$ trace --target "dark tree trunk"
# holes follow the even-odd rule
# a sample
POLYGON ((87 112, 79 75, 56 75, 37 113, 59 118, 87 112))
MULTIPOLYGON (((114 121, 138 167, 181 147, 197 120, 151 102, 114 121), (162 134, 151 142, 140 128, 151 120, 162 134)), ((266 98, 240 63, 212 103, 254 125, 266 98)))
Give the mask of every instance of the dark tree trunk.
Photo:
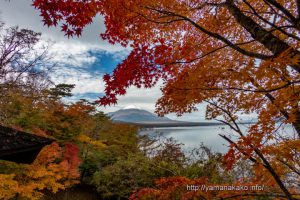
POLYGON ((292 124, 294 127, 298 135, 298 138, 300 138, 300 114, 299 110, 296 114, 296 119, 294 123, 292 124))
MULTIPOLYGON (((258 24, 251 18, 247 16, 235 5, 233 0, 227 0, 226 5, 229 11, 239 24, 243 27, 250 33, 253 38, 254 39, 262 44, 274 54, 275 56, 289 49, 290 49, 290 54, 291 58, 297 55, 298 56, 300 57, 300 52, 290 47, 289 45, 272 34, 258 24)), ((292 124, 297 132, 298 136, 299 139, 300 137, 300 111, 298 111, 296 115, 296 121, 292 124)), ((295 65, 291 65, 291 67, 299 73, 300 73, 300 63, 295 65)), ((288 119, 289 117, 287 113, 286 113, 287 114, 282 114, 288 119)))
MULTIPOLYGON (((243 27, 250 33, 253 38, 254 39, 262 44, 275 55, 277 55, 289 49, 291 50, 291 57, 293 57, 296 55, 300 56, 300 52, 292 48, 286 43, 278 38, 255 22, 253 19, 247 16, 235 5, 233 0, 227 0, 226 3, 227 7, 229 11, 239 24, 243 27)), ((300 73, 300 64, 296 64, 298 65, 292 65, 293 69, 300 73)))

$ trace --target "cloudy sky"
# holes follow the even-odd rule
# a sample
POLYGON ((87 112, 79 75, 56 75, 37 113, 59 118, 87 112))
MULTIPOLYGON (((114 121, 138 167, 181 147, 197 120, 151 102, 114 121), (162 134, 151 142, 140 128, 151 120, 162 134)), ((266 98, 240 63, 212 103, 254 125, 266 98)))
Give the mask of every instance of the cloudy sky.
MULTIPOLYGON (((74 95, 71 100, 83 98, 94 100, 103 95, 104 85, 102 78, 103 73, 111 73, 115 66, 123 60, 129 54, 129 50, 116 45, 111 45, 101 39, 98 35, 106 30, 101 16, 96 17, 93 23, 84 30, 82 37, 78 38, 66 38, 59 28, 51 27, 52 28, 44 27, 38 12, 31 5, 31 0, 0 0, 0 11, 1 9, 0 19, 6 23, 6 26, 14 26, 18 25, 18 27, 31 29, 37 32, 41 32, 44 40, 50 40, 54 42, 51 52, 53 55, 53 60, 58 63, 56 69, 51 76, 55 83, 64 83, 77 84, 73 91, 74 95)), ((146 89, 129 88, 128 93, 124 96, 120 97, 118 105, 111 107, 99 108, 105 112, 115 111, 122 108, 130 105, 134 105, 153 112, 155 108, 155 101, 161 96, 160 85, 158 85, 151 89, 146 89)), ((182 117, 178 118, 174 115, 167 115, 173 119, 191 121, 204 121, 205 105, 199 105, 199 111, 191 114, 187 114, 182 117)))

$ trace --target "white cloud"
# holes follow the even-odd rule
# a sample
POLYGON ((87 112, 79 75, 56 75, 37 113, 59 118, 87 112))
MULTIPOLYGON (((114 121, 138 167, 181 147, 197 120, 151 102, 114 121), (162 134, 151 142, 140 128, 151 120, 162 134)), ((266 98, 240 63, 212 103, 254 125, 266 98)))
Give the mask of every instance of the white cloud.
POLYGON ((53 56, 52 61, 55 62, 59 63, 61 65, 67 65, 75 67, 86 67, 95 62, 97 58, 96 57, 89 54, 89 47, 79 44, 66 44, 62 42, 58 42, 53 45, 50 50, 50 54, 53 56))
POLYGON ((112 112, 128 106, 134 105, 142 108, 143 109, 153 112, 155 109, 155 103, 156 101, 162 94, 160 90, 161 84, 158 84, 154 87, 149 89, 141 88, 141 89, 134 87, 133 86, 127 89, 127 92, 125 96, 119 96, 118 99, 118 104, 114 106, 104 107, 100 109, 104 111, 105 112, 112 112))
POLYGON ((102 80, 102 74, 92 74, 87 71, 80 69, 73 68, 62 66, 58 67, 54 70, 54 74, 52 74, 52 79, 56 84, 60 83, 75 84, 76 86, 72 92, 76 95, 77 94, 92 93, 96 93, 103 92, 104 90, 104 84, 102 80))
MULTIPOLYGON (((177 117, 176 114, 172 114, 166 115, 170 118, 178 120, 187 121, 195 122, 199 122, 208 121, 206 120, 205 119, 206 105, 207 104, 203 103, 197 106, 198 111, 195 111, 191 113, 185 113, 183 116, 177 117)), ((213 120, 212 122, 214 122, 213 120)))
POLYGON ((102 40, 99 35, 105 31, 104 21, 102 16, 98 16, 94 19, 93 23, 87 26, 84 30, 81 37, 67 38, 61 30, 60 27, 48 27, 43 25, 42 18, 38 15, 40 15, 39 11, 34 9, 32 5, 32 1, 28 0, 13 0, 7 1, 1 0, 0 3, 1 19, 5 22, 7 26, 15 26, 17 25, 21 28, 25 28, 33 30, 37 32, 41 32, 45 40, 51 39, 57 42, 64 42, 66 46, 73 45, 78 45, 87 47, 90 49, 97 48, 102 49, 109 52, 113 52, 125 49, 119 45, 112 45, 107 42, 102 40))
POLYGON ((127 57, 130 52, 129 48, 127 49, 125 49, 121 51, 118 51, 114 52, 113 57, 114 59, 119 60, 123 60, 127 57))
POLYGON ((119 45, 112 45, 100 38, 99 34, 105 31, 105 27, 101 16, 97 16, 92 24, 89 25, 85 28, 81 37, 68 38, 61 32, 60 27, 51 27, 49 28, 43 25, 42 19, 39 15, 39 13, 32 5, 31 7, 32 1, 24 0, 19 0, 3 1, 0 1, 0 19, 5 22, 7 27, 14 26, 18 26, 21 28, 26 28, 42 33, 42 40, 41 44, 49 40, 54 42, 54 44, 51 48, 50 52, 52 57, 52 61, 58 64, 51 76, 55 84, 61 83, 76 84, 76 88, 72 91, 76 94, 82 94, 91 92, 94 93, 104 92, 104 84, 102 80, 102 74, 89 72, 88 70, 82 70, 87 68, 96 61, 97 57, 88 53, 92 51, 103 51, 108 53, 112 53, 116 52, 116 57, 121 57, 125 55, 124 48, 119 45))

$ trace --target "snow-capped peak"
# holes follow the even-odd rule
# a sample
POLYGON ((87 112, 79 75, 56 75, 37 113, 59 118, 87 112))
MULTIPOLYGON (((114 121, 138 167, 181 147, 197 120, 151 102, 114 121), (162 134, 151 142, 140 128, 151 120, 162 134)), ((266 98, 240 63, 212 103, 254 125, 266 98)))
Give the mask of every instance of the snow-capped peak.
POLYGON ((141 108, 135 105, 129 105, 125 107, 124 106, 123 110, 128 109, 136 109, 143 110, 141 108))

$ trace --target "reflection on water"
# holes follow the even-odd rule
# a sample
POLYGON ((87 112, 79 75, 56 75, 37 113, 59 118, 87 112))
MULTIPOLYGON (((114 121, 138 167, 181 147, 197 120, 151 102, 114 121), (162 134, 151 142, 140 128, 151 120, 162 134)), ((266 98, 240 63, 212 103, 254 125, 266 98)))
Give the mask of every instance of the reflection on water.
MULTIPOLYGON (((224 125, 225 126, 212 126, 190 127, 168 127, 148 129, 144 129, 139 132, 142 135, 148 135, 153 137, 157 135, 160 135, 168 138, 172 137, 180 143, 185 144, 182 146, 185 151, 193 150, 191 149, 198 147, 202 142, 206 146, 210 148, 214 151, 224 153, 228 150, 228 143, 224 139, 219 136, 219 134, 224 134, 234 140, 237 138, 236 136, 229 127, 224 125)), ((291 126, 286 126, 284 129, 280 129, 281 133, 293 133, 293 129, 291 126)), ((246 130, 248 125, 241 125, 241 129, 244 131, 246 130)))

